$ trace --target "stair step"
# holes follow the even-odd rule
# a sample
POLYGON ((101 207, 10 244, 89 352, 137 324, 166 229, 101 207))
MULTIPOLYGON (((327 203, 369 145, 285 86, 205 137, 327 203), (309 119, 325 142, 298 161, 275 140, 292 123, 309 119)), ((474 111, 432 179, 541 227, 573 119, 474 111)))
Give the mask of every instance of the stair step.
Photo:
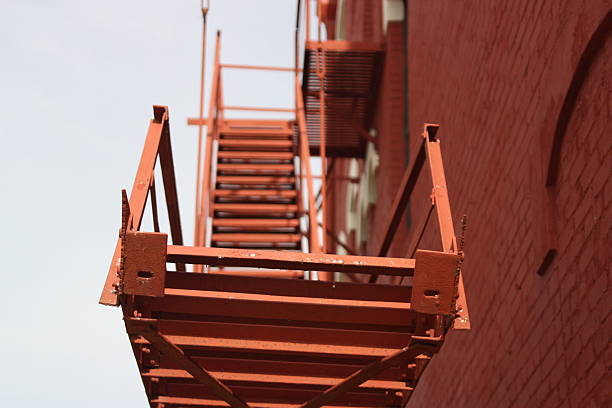
POLYGON ((225 184, 244 185, 270 185, 293 184, 295 183, 295 177, 273 176, 218 176, 216 179, 217 183, 225 184))
POLYGON ((270 233, 257 234, 237 233, 214 233, 212 236, 212 242, 233 242, 254 243, 252 242, 261 243, 295 243, 300 242, 301 238, 300 234, 270 233))
POLYGON ((284 228, 299 227, 299 219, 268 219, 246 218, 231 218, 223 219, 215 218, 213 221, 213 227, 223 227, 248 228, 284 228))
POLYGON ((293 148, 293 141, 289 140, 258 140, 236 139, 219 139, 219 146, 222 148, 243 149, 272 150, 285 150, 293 148))
POLYGON ((254 152, 232 151, 218 151, 218 159, 232 159, 255 160, 292 160, 294 156, 292 152, 254 152))
POLYGON ((299 252, 301 246, 301 242, 294 243, 278 242, 279 243, 263 242, 262 243, 256 242, 243 243, 229 242, 227 243, 222 241, 211 244, 212 247, 221 248, 233 249, 237 249, 268 250, 276 250, 295 251, 299 252))
POLYGON ((216 166, 218 171, 226 173, 230 172, 235 173, 253 173, 257 174, 266 173, 266 174, 273 173, 292 173, 294 170, 294 164, 246 164, 220 163, 216 166))
POLYGON ((293 138, 293 134, 279 133, 256 133, 258 134, 250 133, 233 132, 229 133, 223 133, 219 136, 221 140, 250 140, 254 139, 261 140, 289 140, 293 138))
POLYGON ((220 132, 220 136, 256 138, 264 137, 279 138, 279 137, 286 138, 294 135, 294 131, 291 129, 280 129, 262 128, 258 129, 250 128, 239 129, 239 128, 230 129, 226 128, 222 128, 220 132))
POLYGON ((238 204, 218 203, 214 203, 214 211, 218 211, 241 214, 260 214, 283 213, 292 213, 297 212, 298 206, 294 204, 238 204))
POLYGON ((216 197, 265 197, 269 198, 273 197, 288 198, 292 198, 296 197, 296 190, 244 190, 218 189, 214 191, 216 197))

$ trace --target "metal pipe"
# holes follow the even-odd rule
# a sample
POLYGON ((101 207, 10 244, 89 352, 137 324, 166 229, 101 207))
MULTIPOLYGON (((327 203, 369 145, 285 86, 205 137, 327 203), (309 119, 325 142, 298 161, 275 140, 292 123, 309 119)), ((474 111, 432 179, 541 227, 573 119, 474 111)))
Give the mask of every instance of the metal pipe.
POLYGON ((198 225, 199 236, 195 246, 203 244, 206 230, 206 220, 208 213, 208 200, 203 197, 205 192, 209 193, 210 181, 210 170, 212 158, 212 147, 214 127, 214 123, 216 119, 215 111, 217 107, 219 76, 220 42, 220 30, 217 33, 214 72, 212 80, 212 85, 207 127, 206 150, 206 154, 204 162, 202 181, 202 196, 200 202, 200 215, 198 225))
POLYGON ((200 87, 200 103, 199 110, 198 133, 197 161, 196 170, 196 184, 195 207, 195 217, 194 242, 197 246, 197 241, 200 234, 199 227, 199 219, 201 216, 200 209, 201 205, 200 203, 202 192, 201 188, 202 180, 202 145, 204 120, 203 116, 204 108, 205 72, 206 43, 207 21, 206 19, 208 11, 208 7, 204 8, 204 0, 201 3, 201 8, 203 21, 202 26, 202 47, 201 64, 200 87))
POLYGON ((310 157, 308 139, 302 95, 302 90, 300 85, 298 76, 296 75, 295 83, 296 93, 296 110, 297 114, 300 138, 300 160, 301 164, 305 170, 303 174, 305 173, 309 204, 309 214, 310 236, 309 240, 310 252, 316 253, 321 252, 321 248, 319 244, 318 233, 318 228, 316 216, 316 209, 314 199, 313 178, 311 170, 310 157))

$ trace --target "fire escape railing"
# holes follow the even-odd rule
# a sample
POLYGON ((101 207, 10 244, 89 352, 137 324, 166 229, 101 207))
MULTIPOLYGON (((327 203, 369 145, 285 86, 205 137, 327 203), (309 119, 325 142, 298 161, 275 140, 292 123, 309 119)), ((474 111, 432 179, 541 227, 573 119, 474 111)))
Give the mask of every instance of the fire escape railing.
MULTIPOLYGON (((170 136, 168 108, 164 106, 153 106, 154 117, 150 122, 138 168, 134 181, 129 200, 124 189, 122 198, 128 208, 123 210, 129 213, 122 230, 139 231, 148 199, 151 198, 153 224, 155 232, 159 232, 159 221, 158 216, 155 177, 156 164, 159 158, 164 189, 171 236, 174 245, 183 245, 183 241, 177 192, 170 136)), ((118 294, 122 292, 121 284, 122 280, 121 261, 123 236, 120 235, 115 248, 107 276, 100 299, 100 304, 118 306, 118 294)), ((176 266, 176 271, 185 271, 184 263, 178 262, 176 266)))

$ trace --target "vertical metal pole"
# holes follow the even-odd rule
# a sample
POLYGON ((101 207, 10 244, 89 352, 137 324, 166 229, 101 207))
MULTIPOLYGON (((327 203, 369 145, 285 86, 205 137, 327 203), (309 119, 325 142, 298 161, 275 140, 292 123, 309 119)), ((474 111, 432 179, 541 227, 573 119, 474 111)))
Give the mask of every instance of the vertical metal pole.
MULTIPOLYGON (((219 70, 220 48, 220 32, 217 32, 214 70, 212 81, 211 94, 209 106, 209 111, 207 119, 207 131, 205 153, 205 157, 203 165, 202 180, 201 185, 200 214, 198 228, 199 233, 197 246, 202 246, 205 242, 207 218, 209 213, 210 185, 212 158, 212 150, 215 127, 218 96, 219 70)), ((194 272, 203 272, 202 265, 194 265, 194 272)))
MULTIPOLYGON (((320 103, 320 146, 321 170, 322 219, 323 231, 326 231, 328 213, 327 215, 327 169, 326 146, 326 105, 324 85, 325 80, 324 55, 325 54, 324 50, 320 49, 319 57, 322 66, 319 75, 321 85, 319 97, 320 103)), ((325 239, 325 233, 322 244, 323 246, 324 252, 327 252, 327 239, 325 239)))
POLYGON ((208 8, 203 7, 203 3, 201 8, 203 20, 202 31, 202 46, 201 65, 200 88, 200 101, 199 114, 198 137, 196 180, 195 213, 194 245, 198 246, 202 244, 200 238, 202 234, 199 229, 201 213, 201 200, 202 192, 201 188, 202 180, 202 152, 203 130, 204 95, 205 85, 205 69, 206 47, 206 34, 207 22, 206 18, 208 12, 208 8))
POLYGON ((310 27, 311 9, 310 4, 311 0, 305 0, 306 6, 306 42, 310 42, 310 27))
MULTIPOLYGON (((319 95, 320 131, 320 146, 321 168, 322 215, 322 246, 323 252, 328 252, 327 225, 327 196, 326 175, 327 171, 326 148, 326 117, 325 84, 326 67, 325 66, 325 52, 323 48, 322 38, 322 2, 317 0, 318 28, 317 68, 320 86, 319 95)), ((326 272, 319 272, 319 280, 332 280, 333 274, 326 272)))
POLYGON ((310 226, 309 244, 311 253, 321 253, 321 248, 319 244, 318 229, 316 206, 314 198, 313 180, 310 161, 310 156, 308 142, 308 137, 306 125, 302 91, 297 74, 295 78, 296 100, 296 111, 298 120, 300 140, 299 139, 300 155, 300 161, 302 168, 302 172, 306 177, 306 187, 308 192, 309 228, 310 226))

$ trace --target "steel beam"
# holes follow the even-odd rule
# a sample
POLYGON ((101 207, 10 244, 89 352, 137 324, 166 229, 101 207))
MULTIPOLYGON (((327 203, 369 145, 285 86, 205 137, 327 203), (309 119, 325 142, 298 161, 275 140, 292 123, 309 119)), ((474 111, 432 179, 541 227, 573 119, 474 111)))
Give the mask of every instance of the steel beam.
MULTIPOLYGON (((248 384, 233 382, 228 382, 233 390, 251 405, 256 406, 262 403, 282 403, 284 408, 291 404, 297 404, 313 399, 322 392, 322 387, 305 385, 298 388, 279 387, 272 384, 261 383, 257 384, 248 384)), ((360 407, 367 408, 378 407, 398 408, 402 398, 394 393, 386 393, 381 390, 363 388, 357 388, 352 391, 341 396, 335 405, 348 405, 353 408, 360 407)), ((169 395, 180 397, 215 399, 215 395, 199 384, 182 381, 164 381, 165 385, 164 395, 169 395)), ((186 408, 183 404, 175 408, 186 408)))
POLYGON ((350 328, 367 327, 371 330, 387 330, 387 326, 393 330, 404 331, 411 327, 415 327, 419 314, 409 308, 410 304, 398 304, 383 302, 364 302, 315 299, 264 295, 198 291, 170 292, 161 297, 148 297, 148 306, 152 312, 160 316, 172 316, 177 319, 198 320, 209 320, 209 316, 216 316, 224 321, 248 322, 250 320, 264 324, 273 320, 279 324, 295 325, 306 324, 310 326, 326 327, 326 325, 337 324, 339 328, 350 328), (357 302, 353 307, 350 302, 357 302))
MULTIPOLYGON (((209 399, 182 397, 160 396, 151 401, 153 403, 163 404, 164 408, 173 408, 178 407, 183 408, 188 406, 212 408, 213 407, 226 407, 228 405, 221 401, 209 399)), ((250 405, 254 408, 298 408, 299 404, 276 403, 254 402, 250 405)), ((355 405, 330 405, 326 408, 355 408, 355 405)))
MULTIPOLYGON (((438 222, 443 251, 457 253, 458 249, 455 235, 447 189, 439 139, 435 138, 439 126, 432 124, 424 124, 424 130, 423 137, 426 141, 427 155, 430 165, 431 177, 433 185, 433 194, 438 222)), ((452 324, 454 329, 469 330, 471 326, 462 275, 459 270, 458 293, 458 298, 456 302, 457 312, 457 317, 452 324)))
POLYGON ((226 402, 233 408, 249 408, 249 405, 240 398, 230 389, 201 367, 165 336, 159 333, 146 322, 139 322, 138 319, 129 319, 126 323, 129 333, 142 336, 146 339, 158 350, 162 353, 173 358, 196 380, 211 390, 213 393, 226 402))
MULTIPOLYGON (((328 356, 321 358, 317 362, 316 358, 302 359, 298 355, 293 361, 289 359, 282 360, 262 359, 262 354, 256 355, 245 353, 240 354, 236 353, 216 357, 211 355, 215 351, 207 351, 199 353, 195 349, 189 354, 193 360, 210 371, 216 371, 281 375, 294 375, 298 373, 305 376, 339 378, 344 379, 362 367, 377 360, 370 358, 364 359, 348 358, 344 359, 338 358, 332 359, 328 356)), ((406 365, 399 367, 393 367, 379 374, 375 379, 393 381, 406 378, 414 378, 415 368, 406 365)), ((159 367, 166 368, 182 369, 175 361, 161 355, 159 362, 159 367)))
POLYGON ((322 327, 311 327, 293 326, 289 321, 287 325, 282 325, 284 322, 262 326, 254 322, 239 323, 231 322, 203 321, 186 321, 166 319, 155 319, 155 327, 161 332, 168 336, 199 337, 210 337, 230 339, 247 339, 259 341, 275 341, 279 342, 309 344, 315 343, 336 346, 343 346, 391 349, 399 349, 403 347, 410 341, 411 333, 368 330, 354 330, 322 327))
POLYGON ((215 273, 201 274, 167 271, 166 276, 166 288, 248 293, 287 296, 371 301, 394 302, 404 302, 409 303, 411 298, 411 287, 379 284, 375 286, 363 283, 335 282, 336 283, 308 280, 296 280, 265 277, 235 276, 215 273))
POLYGON ((438 350, 439 344, 439 339, 413 337, 409 345, 403 349, 363 368, 359 370, 341 382, 330 388, 320 395, 300 406, 300 408, 319 408, 332 402, 341 395, 357 387, 384 370, 391 366, 403 363, 412 360, 421 354, 431 354, 438 350))
POLYGON ((360 273, 374 275, 409 276, 413 274, 415 263, 414 259, 369 257, 363 256, 306 253, 275 251, 230 249, 181 246, 170 245, 167 250, 168 262, 180 262, 194 264, 201 264, 213 266, 254 267, 273 269, 307 270, 351 273, 360 273))
MULTIPOLYGON (((300 385, 329 386, 337 385, 341 380, 337 378, 316 376, 304 376, 299 373, 295 375, 257 374, 245 373, 239 373, 228 371, 211 371, 210 374, 214 377, 223 382, 231 381, 245 383, 272 383, 284 386, 289 388, 300 385)), ((192 375, 185 370, 179 369, 173 369, 160 368, 148 370, 141 374, 145 377, 152 377, 172 379, 191 379, 192 375)), ((368 380, 361 385, 365 388, 377 389, 401 392, 413 390, 400 381, 375 380, 368 380)))

